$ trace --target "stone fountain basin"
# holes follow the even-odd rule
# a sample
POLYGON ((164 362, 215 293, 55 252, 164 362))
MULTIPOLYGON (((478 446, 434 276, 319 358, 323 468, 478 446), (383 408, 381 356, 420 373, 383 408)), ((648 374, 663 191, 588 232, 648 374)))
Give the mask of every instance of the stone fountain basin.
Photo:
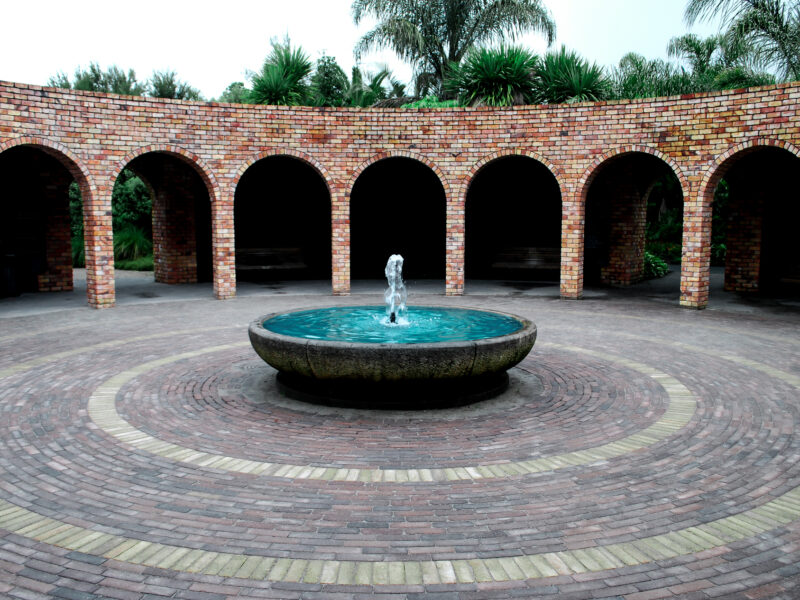
POLYGON ((264 328, 263 322, 282 313, 271 313, 254 320, 249 324, 249 337, 255 351, 263 360, 283 374, 316 380, 390 382, 437 380, 462 380, 466 378, 484 378, 503 373, 520 362, 532 350, 537 334, 536 324, 524 318, 495 311, 483 311, 517 319, 521 328, 509 334, 469 341, 454 341, 404 344, 392 343, 359 343, 299 338, 276 333, 264 328))

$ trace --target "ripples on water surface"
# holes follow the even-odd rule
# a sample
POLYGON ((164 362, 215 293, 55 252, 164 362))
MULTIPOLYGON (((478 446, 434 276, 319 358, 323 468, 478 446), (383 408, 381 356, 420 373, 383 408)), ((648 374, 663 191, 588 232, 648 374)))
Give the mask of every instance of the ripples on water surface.
POLYGON ((406 344, 451 341, 469 341, 509 334, 522 328, 522 324, 514 318, 494 313, 467 309, 416 306, 408 308, 406 318, 396 324, 390 324, 384 306, 361 306, 357 307, 338 307, 300 311, 278 315, 263 322, 265 329, 284 335, 303 338, 345 342, 406 344))

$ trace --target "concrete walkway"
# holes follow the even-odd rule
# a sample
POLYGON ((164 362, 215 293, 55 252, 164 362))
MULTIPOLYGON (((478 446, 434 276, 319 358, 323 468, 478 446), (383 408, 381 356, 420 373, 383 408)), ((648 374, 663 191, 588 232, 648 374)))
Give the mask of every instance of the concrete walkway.
POLYGON ((663 289, 669 280, 636 291, 592 290, 583 301, 559 301, 555 286, 474 284, 463 298, 443 297, 435 284, 416 284, 411 302, 493 308, 521 314, 536 321, 540 335, 531 355, 511 372, 511 389, 498 398, 460 409, 414 412, 324 408, 283 398, 275 389, 274 374, 248 347, 246 324, 259 314, 296 307, 378 303, 382 282, 358 284, 349 298, 331 298, 324 283, 242 287, 236 300, 213 301, 209 286, 161 286, 136 275, 118 278, 118 307, 101 312, 84 308, 82 294, 42 295, 0 300, 0 598, 223 599, 466 598, 800 598, 800 313, 794 300, 747 300, 712 291, 712 305, 705 312, 677 308, 677 289, 663 289))

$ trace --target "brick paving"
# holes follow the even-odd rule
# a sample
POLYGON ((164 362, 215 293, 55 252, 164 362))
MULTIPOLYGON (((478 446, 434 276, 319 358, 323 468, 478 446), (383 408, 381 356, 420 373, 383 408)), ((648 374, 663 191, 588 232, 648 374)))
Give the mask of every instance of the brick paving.
POLYGON ((800 439, 794 434, 800 420, 800 314, 795 310, 689 311, 641 299, 619 297, 573 302, 514 296, 436 297, 439 304, 496 308, 535 320, 540 336, 532 354, 512 372, 512 386, 503 396, 464 408, 417 412, 335 409, 282 398, 275 389, 272 372, 248 346, 246 328, 253 315, 287 308, 370 303, 372 298, 287 295, 219 301, 202 300, 123 306, 111 311, 69 310, 0 321, 0 598, 445 598, 800 598, 800 439))

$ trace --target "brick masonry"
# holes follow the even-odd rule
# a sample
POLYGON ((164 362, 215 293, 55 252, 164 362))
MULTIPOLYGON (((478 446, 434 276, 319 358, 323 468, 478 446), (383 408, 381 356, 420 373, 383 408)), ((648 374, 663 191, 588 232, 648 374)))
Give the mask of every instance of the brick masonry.
MULTIPOLYGON (((561 257, 561 293, 563 298, 581 298, 583 286, 585 204, 590 185, 609 160, 640 152, 658 158, 676 174, 684 196, 684 218, 681 305, 702 308, 708 301, 712 199, 717 182, 742 155, 762 147, 778 147, 800 157, 800 83, 670 98, 554 106, 401 110, 255 106, 189 102, 69 91, 0 81, 0 153, 18 146, 34 146, 59 159, 79 184, 83 195, 89 305, 97 307, 114 306, 114 282, 110 198, 116 175, 133 160, 154 152, 172 155, 191 166, 206 186, 211 206, 213 292, 220 299, 236 295, 233 208, 236 185, 248 167, 265 156, 290 155, 311 164, 325 181, 331 197, 333 294, 347 295, 350 288, 350 194, 358 175, 376 161, 393 156, 411 157, 429 166, 442 182, 446 197, 446 293, 455 296, 464 292, 465 204, 471 180, 483 165, 505 155, 527 155, 547 166, 559 184, 562 204, 561 257)), ((629 241, 621 245, 614 279, 624 283, 637 278, 639 242, 629 241)), ((185 250, 179 260, 165 255, 164 280, 188 281, 197 267, 185 250)), ((628 210, 633 222, 626 226, 632 236, 639 236, 641 210, 628 210)), ((740 288, 753 287, 753 273, 745 273, 740 288)))

